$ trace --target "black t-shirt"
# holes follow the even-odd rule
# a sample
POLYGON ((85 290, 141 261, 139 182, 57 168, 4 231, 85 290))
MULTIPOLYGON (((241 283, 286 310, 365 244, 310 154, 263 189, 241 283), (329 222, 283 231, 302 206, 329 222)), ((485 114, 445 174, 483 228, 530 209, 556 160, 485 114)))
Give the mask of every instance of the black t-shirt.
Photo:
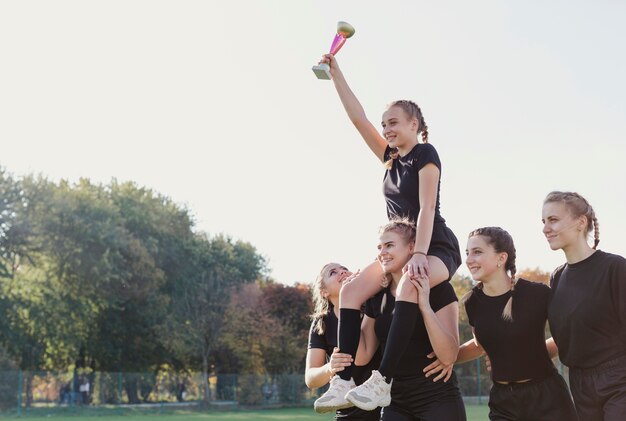
POLYGON ((513 321, 507 321, 502 318, 503 309, 511 296, 511 291, 496 297, 487 296, 479 287, 473 287, 473 293, 465 304, 470 326, 474 327, 477 340, 485 350, 491 361, 491 376, 494 381, 518 381, 528 379, 542 379, 555 372, 556 370, 549 356, 545 343, 545 329, 550 298, 550 288, 544 284, 518 279, 513 293, 512 312, 513 321))
MULTIPOLYGON (((422 369, 434 361, 426 356, 433 351, 421 312, 418 311, 416 324, 405 352, 398 363, 394 378, 409 377, 423 374, 422 369)), ((375 319, 375 331, 380 343, 380 348, 384 349, 391 325, 395 303, 395 298, 391 292, 388 286, 366 302, 365 307, 365 315, 375 319), (381 313, 382 298, 386 295, 386 304, 384 309, 381 313)), ((449 282, 444 282, 431 289, 429 301, 432 309, 435 312, 458 300, 453 288, 449 282)))
POLYGON ((551 277, 552 297, 548 315, 550 328, 554 339, 559 349, 559 355, 562 362, 572 368, 591 368, 619 357, 626 355, 626 261, 623 257, 598 250, 584 260, 574 264, 566 264, 556 269, 551 277))
MULTIPOLYGON (((435 148, 429 143, 419 143, 406 155, 393 160, 392 169, 386 170, 383 181, 383 192, 386 202, 388 218, 401 217, 408 217, 411 221, 416 222, 420 211, 419 192, 419 179, 418 172, 429 163, 435 164, 441 173, 441 163, 435 148)), ((440 185, 438 181, 434 223, 446 222, 440 214, 440 202, 439 195, 440 185)), ((384 161, 389 160, 392 149, 387 146, 384 155, 384 161)))

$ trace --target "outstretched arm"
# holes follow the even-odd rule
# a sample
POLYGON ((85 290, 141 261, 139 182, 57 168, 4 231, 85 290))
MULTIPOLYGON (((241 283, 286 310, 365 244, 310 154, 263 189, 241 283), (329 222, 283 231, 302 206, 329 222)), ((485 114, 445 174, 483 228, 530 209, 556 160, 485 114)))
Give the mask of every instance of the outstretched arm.
POLYGON ((332 54, 327 54, 322 57, 321 63, 327 63, 330 67, 330 71, 334 85, 341 101, 350 119, 368 146, 371 150, 381 162, 384 160, 384 152, 387 145, 386 141, 372 123, 368 119, 362 106, 355 95, 350 88, 341 71, 335 58, 332 54))

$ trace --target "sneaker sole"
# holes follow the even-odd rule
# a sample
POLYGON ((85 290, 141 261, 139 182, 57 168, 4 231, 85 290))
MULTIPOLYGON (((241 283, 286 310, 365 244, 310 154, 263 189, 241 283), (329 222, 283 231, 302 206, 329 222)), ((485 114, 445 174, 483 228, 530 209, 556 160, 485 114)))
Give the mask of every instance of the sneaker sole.
POLYGON ((371 411, 379 407, 386 407, 390 405, 391 401, 389 398, 388 400, 381 402, 377 403, 375 402, 369 403, 365 403, 365 404, 351 398, 353 397, 347 394, 346 399, 347 400, 360 409, 366 411, 371 411))
POLYGON ((352 402, 348 402, 347 403, 342 405, 336 406, 314 406, 314 411, 317 413, 323 413, 334 412, 338 410, 345 409, 355 406, 352 402))

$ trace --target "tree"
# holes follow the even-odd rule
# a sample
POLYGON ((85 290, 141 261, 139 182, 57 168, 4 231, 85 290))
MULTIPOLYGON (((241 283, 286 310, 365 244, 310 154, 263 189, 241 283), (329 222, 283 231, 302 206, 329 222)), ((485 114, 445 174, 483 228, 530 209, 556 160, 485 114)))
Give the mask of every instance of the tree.
POLYGON ((282 374, 301 373, 304 368, 304 361, 306 354, 306 348, 302 345, 307 343, 310 320, 309 316, 312 311, 312 301, 308 286, 300 284, 293 286, 288 286, 278 283, 270 282, 261 287, 261 303, 264 313, 275 320, 278 331, 277 339, 270 342, 262 349, 266 368, 270 375, 282 374))
POLYGON ((212 363, 212 357, 220 346, 220 338, 223 332, 225 315, 229 304, 232 291, 259 278, 265 270, 265 261, 250 244, 234 240, 221 235, 211 238, 204 234, 197 234, 185 247, 188 256, 185 274, 172 288, 170 314, 161 336, 165 345, 176 358, 193 367, 199 368, 203 371, 204 394, 205 403, 209 400, 208 376, 212 363))

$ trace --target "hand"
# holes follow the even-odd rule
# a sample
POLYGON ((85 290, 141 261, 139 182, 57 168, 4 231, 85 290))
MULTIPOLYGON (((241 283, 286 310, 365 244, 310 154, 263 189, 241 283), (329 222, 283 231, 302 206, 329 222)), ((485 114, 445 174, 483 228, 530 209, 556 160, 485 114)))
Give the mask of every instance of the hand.
POLYGON ((491 363, 489 358, 488 355, 485 354, 485 359, 486 367, 488 372, 491 372, 491 363))
POLYGON ((335 375, 338 372, 343 371, 345 367, 351 366, 353 359, 350 354, 339 353, 339 348, 335 347, 331 355, 330 360, 330 369, 331 375, 335 375))
POLYGON ((325 54, 320 61, 319 64, 325 63, 329 65, 330 69, 331 76, 334 78, 336 74, 341 73, 338 63, 333 54, 325 54))
POLYGON ((409 278, 409 280, 414 286, 418 292, 418 305, 421 311, 428 310, 430 307, 429 297, 430 289, 429 277, 422 277, 418 276, 409 278))
POLYGON ((351 282, 352 281, 360 274, 360 270, 359 268, 356 272, 352 273, 347 277, 346 277, 342 283, 342 285, 344 285, 351 282))
POLYGON ((413 278, 419 276, 430 276, 430 271, 427 256, 418 253, 413 255, 403 268, 403 273, 407 273, 413 278))
POLYGON ((440 360, 436 358, 435 352, 432 352, 426 356, 429 358, 435 358, 435 361, 430 364, 423 369, 424 374, 427 378, 434 374, 439 373, 432 381, 435 382, 443 378, 446 383, 450 378, 453 372, 453 364, 447 365, 442 364, 440 360))

